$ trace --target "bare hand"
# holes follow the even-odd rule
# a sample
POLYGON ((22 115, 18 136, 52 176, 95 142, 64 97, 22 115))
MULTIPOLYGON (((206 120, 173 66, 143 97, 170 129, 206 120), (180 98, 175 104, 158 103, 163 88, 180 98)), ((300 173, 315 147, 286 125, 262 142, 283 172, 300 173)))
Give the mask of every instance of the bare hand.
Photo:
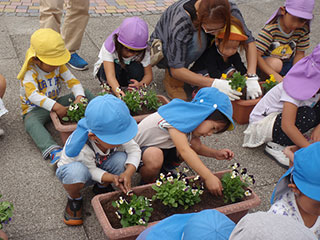
POLYGON ((80 101, 83 97, 84 99, 84 96, 79 96, 81 95, 77 96, 74 102, 75 103, 80 103, 80 101))
POLYGON ((121 188, 119 189, 125 193, 127 192, 125 190, 123 184, 120 183, 120 177, 116 175, 113 175, 113 177, 112 181, 116 187, 121 188))
POLYGON ((130 79, 130 82, 132 82, 128 85, 129 89, 139 89, 141 87, 141 83, 138 81, 134 79, 130 79))
POLYGON ((132 192, 131 187, 131 177, 127 175, 124 171, 124 173, 120 174, 119 179, 119 183, 121 187, 122 184, 123 189, 120 187, 122 191, 126 194, 130 192, 132 192))
POLYGON ((316 126, 318 127, 315 127, 313 131, 312 130, 311 138, 312 142, 316 142, 320 141, 320 125, 316 126))
POLYGON ((231 150, 227 149, 220 149, 222 150, 217 150, 217 152, 215 158, 218 160, 231 160, 234 156, 234 154, 231 150))
POLYGON ((53 107, 52 110, 52 111, 56 112, 59 117, 61 118, 67 115, 67 113, 68 107, 66 107, 62 105, 57 102, 56 102, 53 107))
POLYGON ((285 147, 285 149, 283 151, 284 154, 288 157, 291 162, 293 162, 294 158, 294 152, 298 150, 299 148, 298 146, 294 145, 290 146, 285 147))
POLYGON ((222 184, 219 178, 212 174, 209 178, 205 179, 205 181, 204 181, 207 188, 210 192, 212 194, 216 196, 221 196, 222 194, 222 184))
POLYGON ((279 83, 283 81, 283 78, 280 74, 276 73, 278 74, 274 74, 274 76, 277 82, 279 83))

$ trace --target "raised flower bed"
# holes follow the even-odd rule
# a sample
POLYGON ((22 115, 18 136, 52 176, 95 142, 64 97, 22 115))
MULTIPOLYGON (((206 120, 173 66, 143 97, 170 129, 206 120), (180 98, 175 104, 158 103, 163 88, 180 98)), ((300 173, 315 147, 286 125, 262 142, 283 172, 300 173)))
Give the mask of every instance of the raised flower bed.
MULTIPOLYGON (((247 213, 249 209, 258 206, 261 202, 259 197, 249 188, 245 190, 250 190, 251 195, 246 197, 243 201, 231 204, 225 204, 224 199, 215 197, 205 190, 201 195, 201 202, 189 207, 186 211, 184 206, 175 208, 163 205, 160 201, 153 201, 152 204, 153 211, 147 226, 139 225, 127 227, 122 227, 115 213, 116 209, 112 206, 112 202, 118 200, 123 194, 118 191, 95 196, 92 200, 92 205, 93 207, 99 222, 109 240, 122 239, 120 240, 128 239, 135 239, 145 229, 155 224, 160 220, 171 215, 178 213, 197 212, 206 209, 215 209, 226 215, 235 222, 237 222, 247 213), (154 216, 158 218, 156 220, 154 216)), ((152 189, 153 183, 141 186, 135 187, 133 189, 134 194, 146 196, 149 200, 156 192, 152 189)), ((230 173, 230 170, 215 173, 216 176, 220 178, 226 173, 230 173)))

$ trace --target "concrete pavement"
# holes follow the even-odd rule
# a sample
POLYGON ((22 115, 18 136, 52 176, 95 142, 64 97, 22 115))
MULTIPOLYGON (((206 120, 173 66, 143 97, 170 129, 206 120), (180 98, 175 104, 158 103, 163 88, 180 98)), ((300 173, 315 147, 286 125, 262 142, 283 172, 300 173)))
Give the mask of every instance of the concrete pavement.
MULTIPOLYGON (((29 45, 29 40, 32 33, 39 28, 39 17, 24 17, 12 16, 3 13, 0 17, 0 73, 7 78, 7 89, 4 100, 9 113, 0 118, 0 127, 5 130, 5 135, 0 138, 0 192, 3 196, 2 200, 7 200, 13 202, 15 209, 13 219, 4 229, 12 240, 29 239, 73 239, 77 240, 88 239, 106 239, 91 207, 91 200, 93 196, 90 188, 83 190, 85 214, 83 227, 68 227, 62 222, 64 208, 66 203, 66 194, 61 184, 55 176, 54 171, 50 166, 48 161, 43 160, 40 153, 24 129, 22 119, 20 115, 19 92, 19 82, 16 77, 24 60, 25 53, 29 45)), ((263 152, 264 148, 246 149, 241 147, 243 135, 246 125, 238 125, 234 131, 210 137, 205 140, 207 144, 216 148, 231 148, 235 153, 235 162, 240 162, 244 166, 255 176, 256 182, 254 189, 262 200, 261 206, 251 211, 265 210, 269 209, 269 200, 275 184, 285 170, 281 168, 263 152)), ((81 81, 83 85, 94 93, 98 93, 100 91, 98 82, 93 79, 92 73, 93 65, 97 59, 99 50, 106 37, 121 23, 125 16, 111 17, 96 17, 92 16, 89 21, 79 54, 89 62, 90 69, 84 72, 72 71, 81 81)), ((237 2, 248 26, 256 36, 264 23, 277 7, 281 5, 284 1, 274 0, 238 0, 237 2)), ((315 16, 311 28, 311 46, 309 52, 319 43, 320 35, 320 4, 317 0, 314 12, 315 16)), ((213 159, 201 158, 214 171, 224 170, 229 163, 225 161, 217 161, 213 159)), ((153 67, 154 80, 157 84, 157 92, 163 95, 162 79, 164 75, 163 71, 153 67)), ((160 15, 141 15, 141 17, 148 22, 151 33, 160 15)), ((50 123, 49 128, 58 141, 59 137, 50 123)))

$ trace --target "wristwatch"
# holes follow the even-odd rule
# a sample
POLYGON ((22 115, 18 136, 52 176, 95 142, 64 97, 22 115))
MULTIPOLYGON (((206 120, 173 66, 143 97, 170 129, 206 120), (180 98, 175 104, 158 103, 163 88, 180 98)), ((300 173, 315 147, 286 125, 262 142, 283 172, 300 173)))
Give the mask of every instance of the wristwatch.
POLYGON ((257 74, 252 74, 248 73, 245 75, 249 78, 258 77, 257 74))

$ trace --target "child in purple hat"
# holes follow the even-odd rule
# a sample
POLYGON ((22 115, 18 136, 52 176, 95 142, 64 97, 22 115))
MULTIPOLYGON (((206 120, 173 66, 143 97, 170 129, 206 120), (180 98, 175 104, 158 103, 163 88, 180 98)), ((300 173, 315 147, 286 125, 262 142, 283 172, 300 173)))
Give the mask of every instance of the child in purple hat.
MULTIPOLYGON (((320 177, 319 173, 320 169, 320 142, 316 142, 305 148, 300 149, 294 153, 293 166, 281 177, 276 186, 272 195, 271 202, 272 206, 268 212, 270 213, 282 215, 291 218, 304 225, 308 228, 320 239, 320 177)), ((292 152, 291 156, 293 156, 292 152)))
POLYGON ((99 80, 101 84, 107 83, 111 88, 112 92, 117 96, 123 96, 125 95, 121 88, 122 87, 139 88, 144 85, 149 85, 152 80, 152 68, 150 64, 150 54, 147 47, 148 35, 148 26, 146 22, 138 17, 131 17, 125 19, 120 26, 107 37, 101 48, 99 55, 99 60, 95 63, 93 75, 99 80))
POLYGON ((279 8, 266 23, 260 32, 256 40, 256 42, 258 53, 258 66, 261 71, 261 78, 264 78, 272 73, 278 82, 281 82, 283 78, 292 66, 305 56, 305 52, 309 47, 310 22, 313 17, 314 0, 286 0, 285 5, 279 8))
POLYGON ((289 160, 283 152, 285 146, 295 145, 299 148, 308 147, 310 143, 303 134, 313 128, 311 136, 311 141, 315 142, 320 141, 320 95, 319 91, 320 87, 320 43, 310 55, 305 57, 295 64, 285 77, 283 81, 270 90, 258 103, 250 114, 249 124, 248 128, 244 131, 244 140, 243 147, 257 147, 267 142, 265 150, 270 155, 281 165, 287 167, 289 166, 289 160))

